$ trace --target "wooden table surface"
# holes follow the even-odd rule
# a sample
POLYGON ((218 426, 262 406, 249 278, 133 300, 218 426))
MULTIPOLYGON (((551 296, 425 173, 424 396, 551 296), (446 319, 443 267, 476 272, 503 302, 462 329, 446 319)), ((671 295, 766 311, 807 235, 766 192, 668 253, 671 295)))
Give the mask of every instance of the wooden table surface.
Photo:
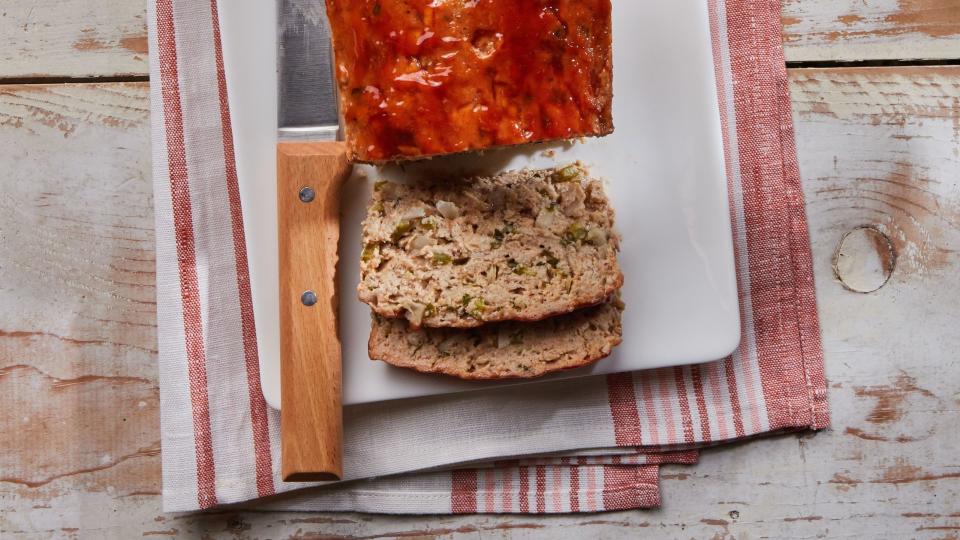
POLYGON ((783 17, 801 167, 807 199, 834 428, 818 435, 780 436, 703 453, 700 465, 664 467, 662 509, 593 515, 413 517, 225 511, 193 515, 164 515, 160 509, 159 402, 156 362, 153 223, 144 2, 120 0, 4 1, 0 9, 0 411, 0 538, 74 538, 194 537, 213 538, 631 538, 641 535, 671 538, 960 538, 960 110, 960 0, 785 0, 783 17))

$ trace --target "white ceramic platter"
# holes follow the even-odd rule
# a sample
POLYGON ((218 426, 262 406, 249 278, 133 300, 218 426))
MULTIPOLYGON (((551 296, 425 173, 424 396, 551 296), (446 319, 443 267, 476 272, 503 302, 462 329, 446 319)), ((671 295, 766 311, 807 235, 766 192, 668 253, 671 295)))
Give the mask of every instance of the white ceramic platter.
MULTIPOLYGON (((624 341, 610 357, 588 368, 561 374, 570 377, 678 365, 722 358, 736 347, 740 330, 728 197, 706 0, 614 0, 614 135, 566 146, 552 145, 555 155, 547 158, 543 146, 431 161, 405 169, 408 176, 429 169, 494 172, 509 169, 550 166, 582 160, 594 175, 605 179, 623 239, 621 261, 624 274, 624 341)), ((232 0, 220 2, 224 52, 249 260, 263 390, 269 405, 280 407, 279 359, 277 218, 275 200, 276 59, 275 3, 268 0, 232 0)), ((404 174, 394 167, 382 172, 363 165, 343 192, 340 280, 341 302, 340 311, 345 405, 479 389, 502 383, 471 383, 394 368, 368 359, 369 308, 357 300, 355 289, 359 279, 360 226, 373 179, 404 174)))

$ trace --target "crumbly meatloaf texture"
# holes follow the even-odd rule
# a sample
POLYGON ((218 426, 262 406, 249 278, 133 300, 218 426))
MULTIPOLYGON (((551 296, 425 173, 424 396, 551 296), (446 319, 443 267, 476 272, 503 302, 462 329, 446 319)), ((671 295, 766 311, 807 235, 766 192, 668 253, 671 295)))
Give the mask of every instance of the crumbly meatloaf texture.
POLYGON ((605 357, 622 341, 621 312, 623 306, 617 298, 603 304, 564 315, 532 323, 504 322, 467 330, 443 328, 412 329, 401 319, 389 319, 374 315, 368 349, 370 358, 426 373, 439 373, 466 379, 532 378, 558 371, 582 367, 605 357))
POLYGON ((428 0, 326 0, 335 54, 335 68, 349 149, 353 160, 371 162, 416 158, 525 143, 604 135, 613 131, 612 114, 611 0, 451 0, 440 2, 428 0))
POLYGON ((535 321, 600 303, 621 287, 623 278, 617 259, 620 241, 613 228, 614 216, 599 180, 590 179, 581 167, 573 164, 558 170, 527 170, 494 176, 412 184, 378 183, 364 222, 359 297, 379 315, 392 318, 405 317, 412 326, 468 328, 505 320, 535 321))

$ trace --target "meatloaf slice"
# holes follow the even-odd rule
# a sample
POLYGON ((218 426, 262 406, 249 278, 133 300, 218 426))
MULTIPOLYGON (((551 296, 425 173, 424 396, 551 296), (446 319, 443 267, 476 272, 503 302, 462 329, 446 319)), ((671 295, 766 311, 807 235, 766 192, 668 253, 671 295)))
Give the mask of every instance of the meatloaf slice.
POLYGON ((392 318, 404 317, 414 326, 467 328, 504 320, 535 321, 600 303, 621 287, 623 278, 617 259, 620 241, 613 228, 614 216, 600 183, 575 164, 556 170, 523 170, 490 177, 447 179, 407 184, 381 182, 376 186, 362 230, 361 282, 358 287, 359 298, 379 315, 392 318))
POLYGON ((622 305, 616 298, 606 303, 535 323, 504 322, 467 330, 444 328, 412 329, 401 319, 389 319, 374 315, 368 350, 370 358, 427 373, 440 373, 464 379, 532 378, 553 372, 581 367, 606 357, 622 339, 621 315, 622 305))

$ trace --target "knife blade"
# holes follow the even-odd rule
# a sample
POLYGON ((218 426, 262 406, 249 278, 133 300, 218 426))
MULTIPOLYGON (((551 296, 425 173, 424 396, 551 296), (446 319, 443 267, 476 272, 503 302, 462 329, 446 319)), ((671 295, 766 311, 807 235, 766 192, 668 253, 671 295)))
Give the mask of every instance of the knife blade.
POLYGON ((338 98, 333 69, 333 56, 330 27, 323 5, 323 0, 278 0, 278 140, 334 140, 338 138, 339 128, 338 98))
POLYGON ((340 131, 330 32, 322 0, 278 0, 278 60, 277 193, 280 293, 281 435, 281 475, 285 481, 321 481, 342 479, 342 447, 341 354, 337 318, 336 273, 341 187, 352 171, 345 143, 336 140, 340 131))

